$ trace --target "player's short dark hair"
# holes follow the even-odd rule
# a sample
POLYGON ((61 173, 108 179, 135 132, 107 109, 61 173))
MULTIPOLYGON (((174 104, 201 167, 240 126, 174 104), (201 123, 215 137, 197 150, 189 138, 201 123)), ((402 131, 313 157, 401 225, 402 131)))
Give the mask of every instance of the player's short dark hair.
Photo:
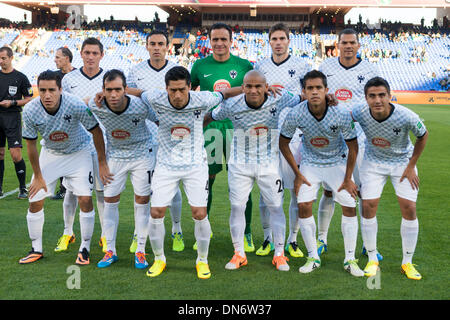
POLYGON ((90 38, 85 39, 82 44, 81 48, 81 52, 82 52, 85 46, 88 45, 97 45, 99 48, 101 53, 103 53, 103 44, 97 39, 93 37, 88 37, 90 38))
POLYGON ((59 72, 50 70, 47 70, 39 74, 37 81, 38 88, 39 86, 40 81, 44 80, 45 81, 50 81, 55 80, 57 85, 60 90, 61 88, 61 84, 62 78, 59 72))
POLYGON ((188 87, 191 83, 191 77, 189 71, 185 68, 181 66, 177 66, 172 68, 167 72, 165 76, 165 80, 166 86, 168 86, 170 81, 185 80, 188 87))
POLYGON ((342 35, 355 35, 357 42, 359 42, 359 38, 358 34, 355 29, 350 28, 346 28, 339 32, 338 37, 338 43, 340 40, 342 35))
POLYGON ((209 37, 211 40, 211 34, 213 30, 222 29, 226 29, 228 31, 229 35, 229 39, 232 40, 232 28, 228 25, 224 23, 214 23, 210 28, 209 33, 209 37))
POLYGON ((6 46, 4 46, 0 48, 0 52, 2 52, 6 51, 6 53, 8 57, 12 57, 13 56, 13 52, 11 48, 6 46))
POLYGON ((66 47, 61 47, 56 50, 58 51, 59 49, 64 56, 69 58, 69 62, 72 63, 73 58, 73 54, 72 54, 71 50, 66 47))
POLYGON ((269 33, 269 40, 270 40, 272 33, 276 32, 277 31, 281 31, 285 32, 287 39, 289 39, 289 35, 290 31, 288 27, 285 24, 281 23, 277 23, 270 28, 269 33))
POLYGON ((390 86, 389 84, 384 78, 380 77, 374 77, 367 82, 364 87, 364 93, 366 97, 367 93, 367 92, 369 88, 374 87, 378 87, 382 86, 386 88, 389 95, 390 93, 390 86))
POLYGON ((304 89, 306 85, 306 81, 310 79, 314 79, 318 78, 322 79, 323 84, 326 89, 327 87, 327 79, 325 74, 320 71, 316 70, 313 70, 309 72, 305 74, 305 75, 301 81, 301 84, 304 89))
POLYGON ((124 74, 121 70, 115 69, 111 69, 104 74, 103 79, 103 87, 105 87, 105 83, 108 82, 112 81, 118 78, 121 78, 123 83, 123 85, 124 89, 127 85, 126 80, 126 78, 124 74))
POLYGON ((155 31, 152 31, 147 35, 146 40, 146 44, 148 44, 148 40, 149 40, 151 36, 156 35, 163 35, 165 37, 166 41, 166 46, 170 45, 169 44, 168 36, 166 32, 161 31, 157 30, 153 30, 155 31))

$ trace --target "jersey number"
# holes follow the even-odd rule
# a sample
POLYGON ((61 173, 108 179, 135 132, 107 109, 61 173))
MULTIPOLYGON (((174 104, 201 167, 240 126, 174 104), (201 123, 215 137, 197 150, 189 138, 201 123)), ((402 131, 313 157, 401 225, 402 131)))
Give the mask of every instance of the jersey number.
POLYGON ((276 185, 278 185, 278 193, 284 192, 283 191, 283 184, 281 179, 277 179, 276 181, 276 185))

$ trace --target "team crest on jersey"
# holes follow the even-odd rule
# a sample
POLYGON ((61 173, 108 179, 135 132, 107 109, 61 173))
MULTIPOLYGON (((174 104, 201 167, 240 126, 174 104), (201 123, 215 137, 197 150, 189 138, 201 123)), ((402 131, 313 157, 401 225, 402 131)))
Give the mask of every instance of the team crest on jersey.
POLYGON ((62 131, 55 131, 49 135, 49 139, 54 142, 62 142, 66 141, 69 137, 67 133, 62 131))
POLYGON ((193 112, 195 117, 198 119, 199 119, 201 114, 201 110, 196 110, 193 112))
POLYGON ((352 91, 348 89, 344 88, 343 88, 336 90, 335 95, 338 100, 343 101, 351 100, 352 98, 352 91))
POLYGON ((68 122, 69 124, 72 118, 72 116, 68 114, 65 114, 63 118, 64 118, 64 120, 68 122))
POLYGON ((139 118, 136 118, 132 119, 132 121, 133 123, 136 127, 140 121, 140 119, 139 118))
POLYGON ((401 131, 401 128, 393 128, 393 132, 398 136, 401 131))
POLYGON ((318 148, 323 148, 329 145, 329 140, 325 137, 315 137, 310 140, 311 145, 318 148))
POLYGON ((269 130, 267 126, 260 124, 258 124, 249 129, 249 132, 250 136, 267 136, 269 130))
POLYGON ((8 91, 9 95, 13 96, 16 95, 17 91, 17 87, 15 86, 9 86, 8 91))
POLYGON ((272 116, 276 116, 277 110, 277 108, 275 107, 270 109, 270 114, 271 112, 272 116))
POLYGON ((229 73, 230 77, 233 79, 235 79, 237 77, 238 73, 236 70, 231 70, 229 73))
POLYGON ((180 141, 190 136, 190 129, 187 127, 183 125, 176 125, 171 128, 171 134, 172 140, 175 140, 180 141))
POLYGON ((338 128, 339 127, 335 125, 331 125, 333 126, 330 126, 330 130, 334 133, 336 133, 336 132, 338 128))
POLYGON ((116 129, 111 132, 111 136, 116 139, 123 140, 128 139, 131 135, 128 131, 121 129, 116 129))
POLYGON ((221 80, 218 80, 214 83, 213 88, 214 91, 222 91, 222 90, 231 88, 230 82, 224 79, 219 79, 221 80))
POLYGON ((289 74, 291 78, 295 75, 296 71, 294 69, 290 69, 289 71, 288 69, 288 74, 289 74))
POLYGON ((387 148, 391 145, 389 141, 383 138, 379 137, 373 137, 371 141, 374 146, 381 148, 387 148))
POLYGON ((363 75, 359 75, 357 78, 360 84, 361 83, 365 80, 365 78, 363 75))

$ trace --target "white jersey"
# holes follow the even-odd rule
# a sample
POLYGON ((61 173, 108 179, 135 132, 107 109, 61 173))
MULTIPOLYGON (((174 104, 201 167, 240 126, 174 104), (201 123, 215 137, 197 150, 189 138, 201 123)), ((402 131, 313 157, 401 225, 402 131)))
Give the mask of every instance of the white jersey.
POLYGON ((409 135, 410 130, 416 137, 422 137, 427 131, 425 126, 417 114, 405 107, 397 104, 391 104, 391 112, 387 119, 380 121, 374 119, 367 104, 356 106, 352 109, 352 118, 360 124, 367 138, 366 148, 365 152, 364 159, 379 163, 389 164, 396 163, 407 163, 412 154, 414 148, 410 140, 409 135))
POLYGON ((38 138, 38 133, 40 133, 45 143, 45 148, 51 153, 58 155, 64 155, 74 153, 90 146, 92 142, 92 135, 87 132, 98 126, 98 122, 82 100, 75 96, 67 93, 62 93, 59 108, 55 114, 50 114, 44 107, 41 102, 40 97, 37 97, 28 103, 23 110, 23 138, 32 140, 38 138))
MULTIPOLYGON (((311 67, 302 59, 298 57, 290 55, 286 60, 279 64, 274 62, 272 57, 261 60, 255 64, 255 70, 261 71, 265 75, 268 85, 276 87, 283 88, 295 94, 301 95, 302 91, 302 86, 301 81, 307 72, 311 71, 311 67)), ((279 126, 280 129, 289 110, 290 109, 284 109, 279 118, 279 126)), ((297 132, 293 138, 293 143, 301 135, 301 131, 297 130, 297 132)))
POLYGON ((266 96, 266 99, 262 106, 255 108, 248 105, 243 94, 225 101, 211 112, 213 120, 223 120, 227 118, 232 121, 234 130, 231 145, 229 163, 238 164, 265 164, 274 162, 278 163, 279 153, 279 148, 278 144, 279 140, 279 116, 284 108, 291 108, 300 103, 300 96, 292 94, 289 91, 283 90, 281 95, 273 96, 266 96))
POLYGON ((303 133, 302 153, 301 164, 322 167, 327 167, 345 163, 348 151, 345 141, 349 141, 356 138, 356 134, 350 112, 345 108, 331 107, 327 107, 324 115, 321 119, 317 119, 311 112, 308 105, 308 101, 304 101, 299 105, 294 107, 289 113, 281 129, 281 135, 287 138, 291 138, 297 128, 301 129, 303 133))
POLYGON ((143 92, 141 97, 144 102, 149 104, 156 113, 159 120, 158 139, 157 165, 163 166, 170 170, 188 170, 206 163, 206 152, 204 148, 203 123, 204 115, 206 111, 222 102, 224 96, 220 93, 203 91, 200 92, 190 91, 188 104, 181 109, 174 108, 169 100, 167 91, 157 90, 143 92))
POLYGON ((153 111, 139 98, 132 96, 126 96, 127 102, 126 108, 121 112, 116 112, 110 109, 105 100, 102 103, 101 109, 96 105, 93 98, 89 101, 89 106, 91 110, 105 129, 105 133, 108 145, 107 152, 108 159, 112 159, 118 161, 134 161, 151 157, 150 149, 151 147, 150 143, 151 139, 150 133, 146 124, 146 119, 156 122, 156 116, 153 111))
MULTIPOLYGON (((171 61, 166 60, 166 64, 160 69, 153 68, 150 64, 150 60, 146 60, 132 67, 128 75, 127 80, 127 85, 132 88, 137 88, 146 91, 150 91, 154 89, 159 89, 164 90, 166 86, 165 83, 165 76, 168 71, 172 68, 179 65, 171 61)), ((152 136, 151 144, 153 148, 157 148, 157 137, 158 129, 157 125, 153 122, 149 121, 147 124, 152 136)))
POLYGON ((150 64, 150 60, 146 60, 132 67, 128 75, 127 80, 127 85, 132 88, 137 88, 142 90, 147 91, 155 89, 159 89, 164 90, 166 86, 165 83, 165 76, 167 72, 172 68, 178 65, 171 61, 167 60, 165 65, 161 69, 157 69, 153 68, 150 64))
POLYGON ((93 98, 98 92, 102 91, 103 85, 103 77, 106 72, 101 68, 98 74, 92 77, 88 77, 83 71, 83 67, 71 72, 65 75, 62 81, 62 87, 63 91, 73 94, 83 100, 87 98, 93 98))
MULTIPOLYGON (((349 67, 345 67, 339 62, 339 57, 325 59, 319 67, 319 71, 323 72, 327 78, 329 93, 333 93, 339 102, 339 106, 346 106, 350 111, 353 106, 366 103, 364 91, 365 84, 371 79, 380 75, 375 65, 365 60, 360 60, 353 66, 349 67)), ((363 131, 357 123, 356 126, 357 136, 360 137, 360 143, 362 143, 364 139, 363 131)))

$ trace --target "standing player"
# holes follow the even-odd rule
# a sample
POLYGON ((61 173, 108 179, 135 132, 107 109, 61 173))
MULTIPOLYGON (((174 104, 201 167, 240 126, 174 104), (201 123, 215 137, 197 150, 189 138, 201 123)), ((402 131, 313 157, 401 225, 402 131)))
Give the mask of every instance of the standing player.
MULTIPOLYGON (((212 55, 196 61, 193 66, 191 72, 193 90, 200 86, 200 90, 215 91, 220 91, 224 89, 242 85, 244 76, 248 71, 254 69, 249 61, 230 54, 230 50, 232 43, 232 29, 227 25, 223 23, 216 23, 210 29, 209 35, 212 51, 212 55)), ((209 180, 209 192, 207 210, 209 217, 213 196, 213 186, 216 176, 222 169, 223 156, 217 156, 216 152, 222 152, 226 160, 228 158, 226 147, 231 138, 232 122, 228 118, 221 121, 215 121, 205 128, 205 147, 207 151, 208 158, 209 180), (209 129, 215 129, 221 132, 222 137, 222 141, 216 141, 218 137, 214 139, 208 134, 215 131, 209 129), (220 159, 219 164, 212 159, 220 159), (222 145, 222 148, 214 147, 222 145)), ((246 208, 246 216, 245 246, 246 252, 251 252, 255 250, 252 239, 251 231, 252 205, 251 195, 249 197, 246 208)))
POLYGON ((82 240, 75 264, 85 265, 89 263, 90 242, 95 224, 95 213, 92 202, 93 172, 93 167, 90 149, 92 138, 88 131, 92 133, 94 143, 98 151, 99 170, 103 178, 107 172, 107 166, 105 157, 103 135, 94 116, 90 112, 83 101, 77 97, 66 93, 62 93, 60 76, 55 72, 47 71, 40 74, 38 78, 38 84, 39 96, 26 105, 24 109, 24 138, 27 142, 27 150, 30 162, 34 173, 30 187, 29 198, 30 203, 27 216, 27 222, 29 234, 32 244, 32 251, 18 262, 24 264, 35 262, 43 257, 42 237, 44 221, 44 202, 45 198, 52 195, 59 177, 64 176, 66 186, 78 199, 80 207, 80 227, 82 240), (45 142, 39 156, 36 144, 39 133, 45 142))
POLYGON ((327 77, 319 71, 314 70, 305 74, 303 94, 307 100, 294 108, 287 116, 280 133, 280 149, 296 175, 294 183, 299 209, 300 230, 308 253, 307 263, 298 270, 302 273, 309 273, 320 267, 321 261, 317 251, 316 234, 316 226, 312 210, 312 206, 321 184, 325 185, 334 192, 336 201, 341 205, 343 211, 341 226, 345 250, 344 269, 354 276, 360 277, 365 275, 359 267, 355 258, 355 252, 357 240, 358 226, 355 207, 356 207, 357 188, 352 179, 352 175, 358 152, 358 146, 354 124, 347 109, 336 107, 329 107, 326 99, 327 89, 327 77), (301 164, 299 169, 289 147, 290 140, 297 128, 301 128, 303 135, 301 164))
MULTIPOLYGON (((105 71, 100 66, 100 62, 104 55, 103 46, 101 42, 95 38, 88 38, 82 43, 81 50, 81 55, 84 65, 80 68, 71 72, 64 77, 62 81, 62 87, 63 91, 73 94, 82 99, 87 104, 92 97, 98 92, 102 90, 102 81, 105 71)), ((77 204, 76 199, 69 191, 65 196, 63 206, 64 210, 64 230, 63 235, 59 240, 54 252, 59 252, 67 250, 68 244, 74 241, 73 226, 77 204)), ((104 203, 103 186, 101 181, 98 176, 98 165, 94 147, 91 147, 94 167, 94 186, 96 194, 97 209, 102 232, 99 244, 103 247, 103 251, 106 252, 106 241, 103 232, 103 221, 104 203)))
POLYGON ((367 144, 363 161, 360 171, 360 176, 362 185, 361 192, 363 207, 363 214, 361 220, 361 231, 368 254, 369 260, 365 269, 366 277, 375 275, 379 267, 379 262, 376 249, 377 227, 376 213, 384 185, 389 177, 391 181, 398 199, 402 216, 401 231, 403 254, 401 270, 409 279, 420 280, 421 276, 412 263, 412 259, 417 242, 419 227, 416 211, 416 204, 419 188, 419 181, 416 164, 425 147, 428 137, 427 129, 416 113, 400 105, 390 103, 391 96, 389 83, 382 78, 376 77, 369 80, 365 86, 365 93, 367 104, 355 106, 352 111, 352 116, 361 126, 367 138, 367 144), (409 137, 410 131, 417 137, 414 147, 409 137))
MULTIPOLYGON (((301 95, 301 81, 306 73, 312 68, 303 60, 289 54, 289 30, 283 23, 272 26, 269 32, 269 43, 272 49, 272 57, 259 61, 255 66, 255 70, 261 71, 265 76, 269 85, 284 88, 297 95, 301 95)), ((294 173, 287 163, 283 156, 280 153, 280 169, 284 186, 291 192, 291 200, 289 208, 289 236, 287 241, 286 248, 292 257, 302 257, 303 255, 297 244, 297 235, 299 227, 298 222, 298 207, 295 194, 293 188, 294 173)), ((261 247, 257 250, 256 254, 263 256, 267 255, 274 249, 272 237, 272 230, 270 226, 270 214, 261 196, 260 198, 260 208, 261 220, 264 232, 264 241, 261 247)), ((290 146, 292 153, 298 156, 300 155, 301 135, 301 131, 297 130, 291 141, 290 146)), ((285 108, 279 117, 279 128, 280 128, 290 108, 285 108)))
POLYGON ((254 181, 258 184, 261 193, 270 215, 270 224, 273 230, 275 252, 272 263, 281 271, 289 271, 288 259, 284 255, 285 229, 285 219, 283 209, 283 190, 282 181, 279 171, 279 150, 278 146, 279 134, 278 128, 279 116, 283 109, 292 107, 300 102, 300 96, 284 91, 279 97, 267 96, 268 86, 264 73, 253 69, 245 75, 242 87, 244 93, 235 98, 228 100, 207 115, 207 121, 229 119, 233 121, 234 133, 231 143, 228 176, 231 207, 230 222, 230 230, 235 253, 232 259, 224 268, 231 270, 235 270, 247 264, 247 258, 244 250, 245 204, 252 189, 254 181))
POLYGON ((14 69, 12 65, 13 58, 13 51, 8 47, 1 47, 0 50, 0 146, 0 196, 3 195, 2 187, 3 183, 5 149, 6 141, 8 141, 8 147, 14 164, 17 177, 19 181, 19 192, 18 199, 27 199, 26 180, 26 166, 22 156, 22 132, 21 115, 22 107, 32 99, 33 93, 32 87, 26 76, 22 73, 14 69))
MULTIPOLYGON (((131 94, 134 88, 145 91, 157 88, 158 89, 165 90, 165 73, 177 64, 166 59, 169 44, 167 36, 164 32, 158 31, 153 31, 146 37, 146 47, 149 53, 150 59, 142 62, 133 67, 130 71, 128 77, 128 90, 131 94)), ((184 251, 184 244, 181 226, 182 194, 179 188, 170 206, 171 217, 172 221, 172 237, 173 241, 172 248, 175 251, 184 251)), ((146 120, 151 133, 153 154, 156 155, 157 151, 157 135, 158 127, 154 122, 146 120)), ((129 251, 133 253, 136 251, 137 240, 136 242, 136 231, 129 251)), ((154 167, 149 169, 153 171, 154 167)))
POLYGON ((128 174, 130 174, 134 191, 135 225, 137 236, 137 249, 135 255, 135 268, 142 269, 148 266, 145 257, 145 246, 147 235, 149 212, 150 190, 151 177, 155 159, 152 153, 149 129, 145 122, 145 118, 156 122, 156 115, 138 97, 125 95, 126 85, 126 80, 124 75, 121 71, 113 69, 105 73, 103 80, 103 92, 104 98, 102 107, 97 107, 93 98, 88 105, 105 129, 108 147, 107 151, 108 165, 112 178, 104 187, 105 200, 104 223, 107 251, 103 259, 98 263, 98 267, 103 268, 109 266, 118 259, 116 251, 116 237, 119 220, 119 208, 120 196, 125 187, 128 174))
MULTIPOLYGON (((56 52, 54 61, 58 70, 57 72, 60 76, 61 79, 68 73, 76 69, 76 68, 72 66, 73 55, 69 48, 64 47, 60 47, 56 52)), ((51 198, 55 200, 63 199, 65 194, 66 190, 63 184, 63 179, 61 176, 60 181, 60 187, 58 192, 51 198)))
MULTIPOLYGON (((364 86, 368 80, 378 75, 378 71, 374 65, 357 57, 358 51, 361 45, 356 31, 352 29, 343 29, 338 36, 338 41, 339 57, 326 59, 318 69, 326 75, 329 89, 335 96, 339 102, 339 107, 351 108, 351 107, 365 102, 364 93, 364 86)), ((327 251, 327 238, 329 226, 334 212, 334 201, 332 192, 324 187, 324 193, 319 202, 318 215, 318 245, 319 255, 327 251)), ((356 130, 358 137, 359 150, 357 162, 353 173, 356 185, 360 188, 361 184, 359 177, 359 167, 361 163, 364 152, 365 144, 365 137, 363 132, 358 124, 356 124, 356 130)), ((362 213, 362 204, 359 200, 359 212, 362 213)), ((382 257, 379 253, 379 258, 381 261, 382 257)))
POLYGON ((150 105, 157 113, 159 120, 158 140, 159 148, 157 155, 157 162, 152 180, 152 190, 151 213, 148 232, 155 259, 154 263, 147 273, 148 277, 156 277, 162 273, 166 265, 166 258, 164 254, 164 238, 165 234, 164 219, 167 206, 172 202, 181 181, 190 204, 195 225, 195 236, 198 248, 196 266, 198 277, 204 279, 210 278, 211 274, 207 260, 211 233, 211 229, 206 210, 208 195, 208 178, 206 154, 204 146, 203 125, 204 113, 209 109, 219 104, 223 99, 228 97, 227 90, 223 93, 201 92, 190 91, 191 85, 189 72, 184 67, 174 67, 167 72, 165 77, 166 91, 157 90, 147 91, 142 94, 142 100, 150 105))

